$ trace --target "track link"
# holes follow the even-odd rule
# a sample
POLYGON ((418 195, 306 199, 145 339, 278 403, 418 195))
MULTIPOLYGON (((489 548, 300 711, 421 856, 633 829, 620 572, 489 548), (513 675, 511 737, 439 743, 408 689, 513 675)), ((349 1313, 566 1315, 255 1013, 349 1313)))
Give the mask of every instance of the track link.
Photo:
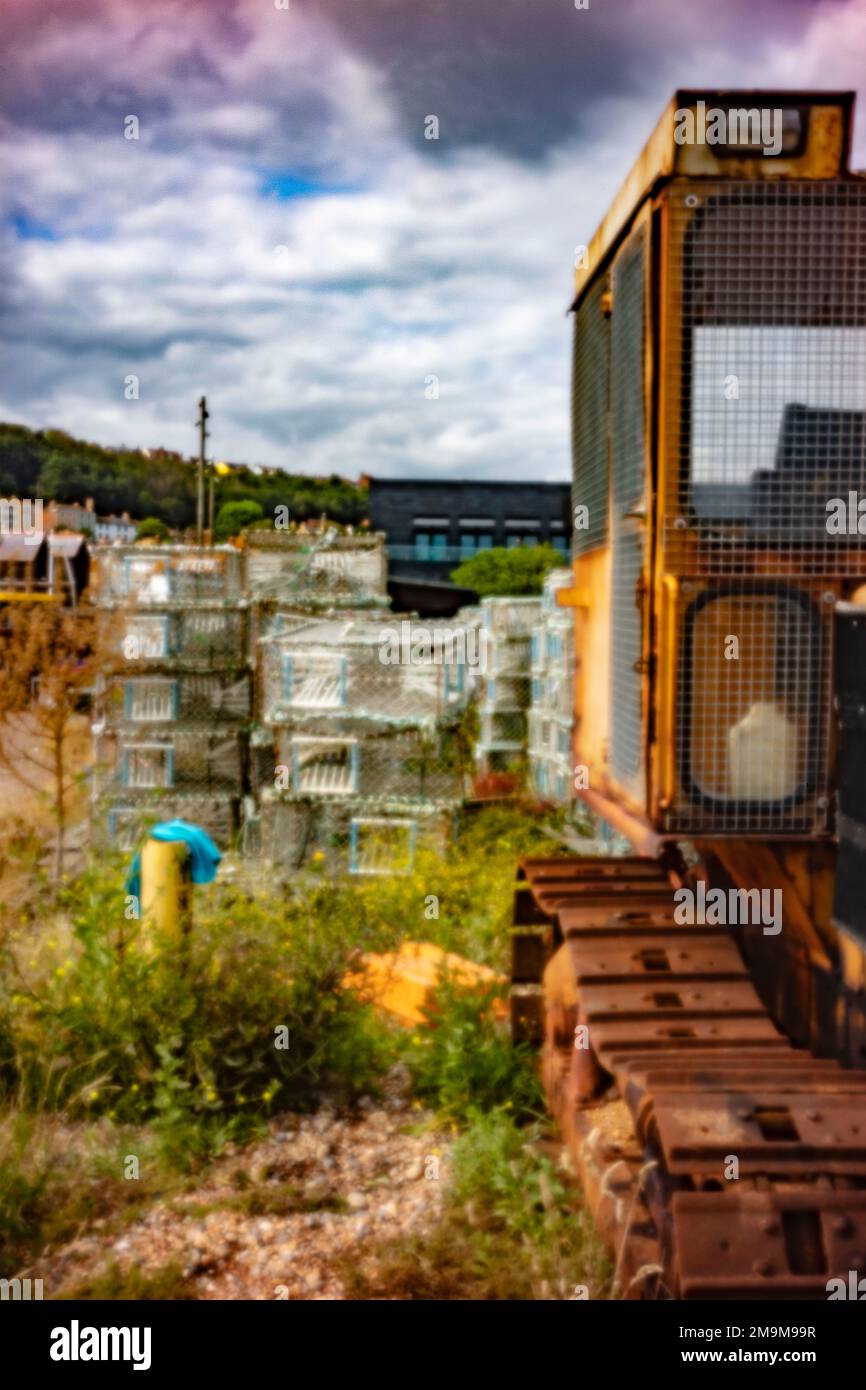
POLYGON ((827 1299, 827 1280, 866 1270, 866 1074, 795 1048, 776 1026, 750 980, 736 943, 726 929, 675 923, 673 892, 682 880, 653 860, 590 856, 571 859, 523 859, 519 864, 514 903, 511 1012, 514 1036, 541 1044, 545 1092, 597 1223, 615 1256, 617 1291, 628 1298, 729 1299, 827 1299))

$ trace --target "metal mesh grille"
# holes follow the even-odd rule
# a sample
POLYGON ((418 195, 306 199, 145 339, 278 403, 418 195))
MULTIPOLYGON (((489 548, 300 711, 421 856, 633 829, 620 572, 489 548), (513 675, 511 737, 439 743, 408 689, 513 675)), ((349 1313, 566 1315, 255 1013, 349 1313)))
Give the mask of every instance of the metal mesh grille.
POLYGON ((848 525, 850 493, 866 499, 866 185, 856 181, 674 185, 669 195, 671 220, 670 321, 680 329, 671 333, 665 376, 679 394, 680 433, 673 447, 666 544, 668 567, 679 573, 740 574, 755 571, 754 550, 770 550, 773 571, 804 575, 852 574, 866 571, 866 532, 858 534, 855 499, 853 529, 848 525))
POLYGON ((637 590, 644 563, 644 538, 642 522, 631 514, 644 494, 646 464, 644 402, 644 305, 646 234, 642 227, 629 241, 613 267, 613 308, 611 338, 612 595, 611 621, 610 760, 614 777, 637 796, 643 795, 642 755, 641 676, 639 666, 642 650, 641 612, 637 590))
POLYGON ((671 430, 667 439, 664 568, 683 580, 678 615, 681 637, 676 746, 680 802, 667 816, 668 829, 728 833, 813 833, 827 827, 832 614, 836 577, 866 573, 866 537, 858 532, 857 503, 866 493, 866 186, 856 180, 674 183, 668 192, 670 258, 666 287, 667 354, 660 366, 671 430))
POLYGON ((350 828, 350 872, 364 875, 400 873, 409 873, 414 863, 417 828, 415 821, 380 818, 353 818, 350 828))
POLYGON ((337 797, 300 800, 272 799, 266 796, 261 807, 261 849, 277 869, 294 871, 313 863, 318 871, 324 868, 336 873, 377 874, 405 872, 412 867, 417 852, 423 850, 444 854, 451 821, 450 814, 430 808, 401 806, 396 802, 372 811, 368 803, 357 799, 344 800, 337 797))
POLYGON ((609 321, 602 310, 602 297, 608 287, 603 276, 584 298, 575 316, 572 395, 573 504, 576 518, 573 542, 574 553, 585 552, 603 543, 607 535, 608 513, 608 439, 607 430, 609 350, 609 321), (582 526, 577 510, 584 506, 588 512, 587 524, 582 526))

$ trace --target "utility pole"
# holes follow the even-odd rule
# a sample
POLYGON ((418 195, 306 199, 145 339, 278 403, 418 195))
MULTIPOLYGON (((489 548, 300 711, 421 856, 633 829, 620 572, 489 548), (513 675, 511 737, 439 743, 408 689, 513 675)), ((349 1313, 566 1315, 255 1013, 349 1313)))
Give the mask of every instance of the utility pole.
POLYGON ((204 509, 204 472, 206 448, 206 441, 208 437, 208 432, 206 423, 209 416, 206 405, 206 398, 203 394, 199 402, 199 454, 197 472, 197 524, 196 528, 197 542, 200 547, 203 543, 204 509))

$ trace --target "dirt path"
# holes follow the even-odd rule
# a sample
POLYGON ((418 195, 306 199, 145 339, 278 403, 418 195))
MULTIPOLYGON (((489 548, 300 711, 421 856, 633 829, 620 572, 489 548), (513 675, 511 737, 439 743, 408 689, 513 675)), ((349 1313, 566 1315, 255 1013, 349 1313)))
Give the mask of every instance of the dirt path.
POLYGON ((431 1117, 397 1096, 366 1105, 350 1116, 325 1107, 311 1116, 284 1115, 275 1121, 267 1138, 239 1152, 227 1152, 194 1189, 170 1201, 159 1202, 119 1234, 91 1230, 76 1241, 42 1257, 31 1273, 43 1278, 46 1299, 86 1287, 112 1266, 152 1278, 174 1265, 180 1280, 165 1296, 201 1299, 330 1300, 346 1296, 338 1267, 347 1257, 357 1262, 371 1244, 431 1228, 440 1213, 447 1166, 447 1145, 432 1127, 431 1117))

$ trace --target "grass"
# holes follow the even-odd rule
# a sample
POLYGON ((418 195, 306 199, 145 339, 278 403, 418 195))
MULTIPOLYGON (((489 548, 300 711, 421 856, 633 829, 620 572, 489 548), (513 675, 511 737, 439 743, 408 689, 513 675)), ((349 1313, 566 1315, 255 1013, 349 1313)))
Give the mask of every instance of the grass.
POLYGON ((185 1176, 162 1158, 158 1139, 148 1131, 116 1126, 107 1120, 75 1124, 51 1113, 31 1114, 10 1108, 0 1120, 0 1277, 7 1277, 36 1260, 45 1248, 73 1240, 85 1227, 101 1222, 111 1229, 137 1218, 154 1200, 183 1191, 185 1176), (139 1159, 139 1179, 123 1177, 130 1154, 139 1159))
POLYGON ((59 1295, 57 1300, 166 1301, 193 1301, 195 1297, 180 1267, 174 1262, 147 1274, 135 1267, 124 1268, 114 1262, 98 1274, 59 1295))
POLYGON ((285 1216, 302 1213, 324 1212, 344 1214, 349 1210, 348 1204, 341 1198, 332 1194, 313 1197, 305 1194, 294 1184, 286 1183, 267 1187, 262 1187, 207 1202, 184 1202, 182 1209, 185 1215, 201 1219, 215 1211, 231 1211, 250 1216, 285 1216))
MULTIPOLYGON (((493 995, 466 995, 446 979, 437 994, 432 1026, 409 1033, 384 1021, 340 984, 359 952, 394 949, 406 937, 432 942, 502 972, 506 966, 515 859, 520 853, 551 853, 546 819, 512 807, 492 806, 466 818, 447 857, 421 853, 411 876, 358 882, 326 878, 248 892, 220 883, 196 891, 194 927, 185 941, 145 940, 128 910, 120 860, 93 867, 53 898, 49 894, 2 920, 0 947, 0 1275, 32 1264, 46 1247, 69 1239, 96 1220, 107 1230, 135 1217, 155 1198, 183 1193, 214 1155, 263 1131, 268 1117, 281 1110, 313 1110, 324 1096, 342 1105, 377 1092, 387 1070, 400 1060, 408 1065, 414 1096, 459 1135, 445 1220, 422 1245, 400 1244, 381 1252, 376 1275, 351 1271, 352 1287, 375 1296, 538 1297, 581 1281, 579 1270, 591 1267, 592 1288, 604 1287, 604 1268, 571 1197, 536 1143, 543 1130, 543 1106, 533 1053, 514 1046, 492 1009, 493 995), (130 1153, 139 1157, 141 1178, 125 1180, 122 1163, 130 1153), (288 1048, 276 1043, 287 1028, 288 1048)), ((265 1191, 239 1183, 236 1194, 216 1204, 256 1216, 319 1209, 289 1185, 265 1191)), ((89 1297, 176 1297, 177 1275, 169 1270, 139 1285, 116 1269, 107 1271, 89 1297)))
POLYGON ((610 1262, 584 1211, 540 1147, 541 1126, 519 1126, 512 1116, 499 1109, 475 1115, 452 1149, 453 1172, 442 1217, 430 1233, 403 1238, 368 1251, 363 1259, 346 1260, 341 1270, 349 1297, 358 1299, 463 1300, 527 1300, 607 1297, 612 1277, 610 1262))
POLYGON ((505 985, 470 991, 459 988, 446 978, 436 991, 430 1013, 432 1027, 415 1030, 404 1049, 404 1059, 409 1068, 415 1096, 432 1109, 443 1121, 464 1124, 478 1112, 502 1107, 511 1111, 516 1121, 524 1121, 543 1113, 543 1098, 532 1048, 512 1044, 507 1024, 496 1016, 492 1005, 506 996, 505 985))

